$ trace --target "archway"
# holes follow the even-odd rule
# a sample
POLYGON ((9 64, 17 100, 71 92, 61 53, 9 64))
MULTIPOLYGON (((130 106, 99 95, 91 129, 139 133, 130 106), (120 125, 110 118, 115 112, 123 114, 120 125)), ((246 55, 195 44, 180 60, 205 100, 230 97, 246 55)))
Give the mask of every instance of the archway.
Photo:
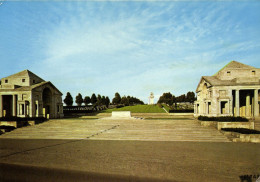
POLYGON ((52 94, 51 90, 47 87, 45 88, 44 89, 42 94, 43 104, 43 111, 44 117, 47 117, 48 115, 51 116, 52 114, 52 94))

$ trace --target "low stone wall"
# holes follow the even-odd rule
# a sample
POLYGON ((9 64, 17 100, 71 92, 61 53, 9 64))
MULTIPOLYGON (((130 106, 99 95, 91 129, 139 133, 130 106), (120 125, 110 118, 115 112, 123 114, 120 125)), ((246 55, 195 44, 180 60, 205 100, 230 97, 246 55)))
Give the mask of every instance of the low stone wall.
POLYGON ((199 121, 199 123, 203 126, 208 126, 206 127, 212 126, 216 128, 217 128, 217 123, 219 122, 211 121, 199 121))
POLYGON ((217 129, 220 130, 223 128, 243 128, 250 129, 254 129, 254 122, 218 122, 217 125, 217 129))
POLYGON ((28 121, 0 121, 0 126, 12 126, 16 128, 18 128, 30 125, 30 126, 41 123, 40 121, 30 120, 28 121))
POLYGON ((208 121, 199 121, 202 126, 212 126, 219 130, 221 130, 223 128, 239 128, 254 129, 254 122, 224 122, 208 121))
POLYGON ((243 134, 236 132, 225 131, 221 132, 226 136, 228 137, 229 136, 236 137, 231 140, 234 142, 245 142, 260 143, 260 134, 243 134))
POLYGON ((16 128, 18 127, 17 121, 0 121, 0 126, 12 126, 16 128))

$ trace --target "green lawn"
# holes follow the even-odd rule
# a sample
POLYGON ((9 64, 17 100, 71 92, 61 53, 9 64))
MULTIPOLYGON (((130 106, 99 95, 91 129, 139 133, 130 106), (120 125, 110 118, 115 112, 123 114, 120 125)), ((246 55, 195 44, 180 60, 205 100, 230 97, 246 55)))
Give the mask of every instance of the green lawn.
POLYGON ((137 105, 135 106, 128 106, 120 108, 110 109, 104 110, 103 112, 107 113, 111 113, 113 111, 131 111, 131 113, 165 113, 165 111, 161 108, 156 105, 137 105))
POLYGON ((162 105, 169 113, 170 107, 165 104, 162 104, 162 105))

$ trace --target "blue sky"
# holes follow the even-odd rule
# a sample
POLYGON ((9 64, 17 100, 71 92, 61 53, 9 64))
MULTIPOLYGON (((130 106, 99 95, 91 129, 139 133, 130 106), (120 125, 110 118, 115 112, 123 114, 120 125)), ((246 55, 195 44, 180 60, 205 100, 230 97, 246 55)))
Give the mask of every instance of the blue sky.
POLYGON ((156 99, 165 92, 170 92, 177 96, 195 90, 201 76, 212 75, 233 59, 234 60, 260 68, 260 1, 150 1, 55 1, 5 1, 0 6, 0 59, 1 65, 0 78, 5 77, 23 70, 28 69, 44 79, 53 83, 65 96, 68 91, 75 97, 79 92, 84 96, 94 93, 108 96, 112 99, 116 91, 122 95, 127 95, 135 96, 147 103, 150 92, 154 92, 156 99))

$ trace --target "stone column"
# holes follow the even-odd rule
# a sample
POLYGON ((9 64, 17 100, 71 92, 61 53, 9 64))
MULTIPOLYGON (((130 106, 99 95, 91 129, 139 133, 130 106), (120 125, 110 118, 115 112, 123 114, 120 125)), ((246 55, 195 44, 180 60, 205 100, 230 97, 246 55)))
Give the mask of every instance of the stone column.
POLYGON ((208 115, 208 102, 205 102, 205 115, 208 115))
POLYGON ((259 116, 259 111, 258 96, 258 89, 255 89, 254 92, 254 115, 255 117, 259 116))
POLYGON ((235 97, 236 95, 235 101, 236 99, 235 103, 236 111, 236 115, 237 117, 240 116, 240 109, 239 96, 239 90, 236 90, 236 92, 235 97))
POLYGON ((39 117, 39 104, 37 99, 35 103, 35 105, 36 103, 35 108, 36 117, 39 117))
POLYGON ((23 111, 22 113, 22 104, 19 104, 19 115, 22 115, 23 111))
POLYGON ((17 108, 16 95, 13 95, 13 104, 12 102, 13 106, 13 116, 17 116, 17 108))
POLYGON ((246 97, 246 116, 250 117, 251 116, 250 111, 250 94, 247 94, 246 97))
POLYGON ((26 118, 27 114, 27 106, 25 101, 24 106, 24 115, 26 118))
POLYGON ((0 95, 0 117, 3 117, 3 102, 2 95, 0 95))

